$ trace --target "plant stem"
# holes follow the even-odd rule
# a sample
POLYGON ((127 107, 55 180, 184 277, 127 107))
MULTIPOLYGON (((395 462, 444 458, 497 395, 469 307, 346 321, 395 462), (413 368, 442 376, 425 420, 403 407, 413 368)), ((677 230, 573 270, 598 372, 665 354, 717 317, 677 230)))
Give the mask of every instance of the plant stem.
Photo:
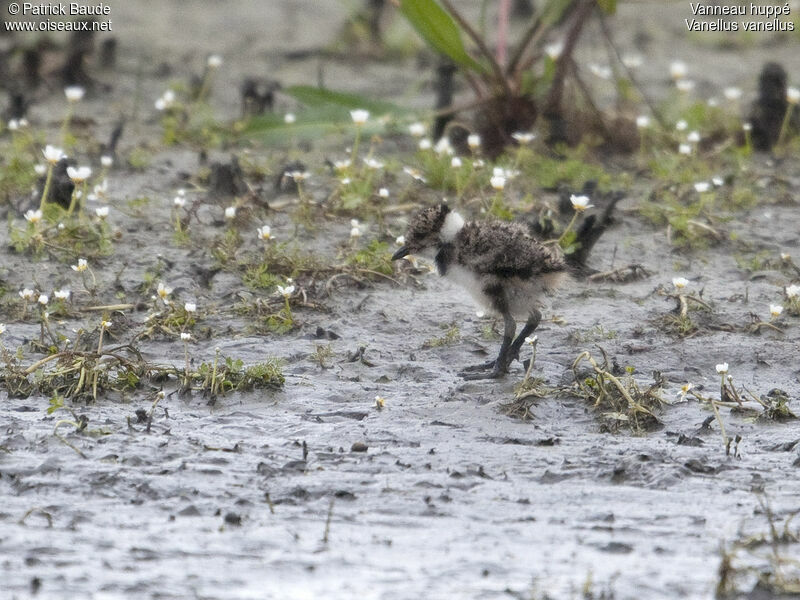
POLYGON ((68 109, 63 122, 61 131, 61 135, 63 146, 66 147, 68 131, 74 109, 74 104, 70 101, 68 104, 68 109))
POLYGON ((579 211, 574 211, 573 215, 571 220, 560 237, 558 239, 558 243, 560 247, 561 243, 566 236, 574 225, 578 217, 579 211))
POLYGON ((51 185, 54 167, 54 163, 50 163, 48 170, 45 184, 40 202, 39 209, 43 211, 44 207, 51 185))
POLYGON ((450 0, 441 0, 441 3, 450 14, 457 22, 463 31, 471 38, 485 58, 487 59, 497 81, 503 88, 506 95, 511 96, 512 94, 509 84, 500 66, 490 51, 481 37, 475 30, 455 8, 450 0))
POLYGON ((361 134, 361 125, 356 125, 356 134, 353 146, 351 157, 351 167, 356 170, 356 160, 357 160, 361 134))
POLYGON ((787 103, 787 107, 785 113, 781 126, 778 138, 775 145, 779 147, 782 143, 786 134, 794 109, 795 105, 792 103, 787 103))
POLYGON ((497 63, 502 67, 506 64, 508 41, 508 32, 510 9, 510 4, 511 0, 500 0, 499 7, 497 33, 497 63))

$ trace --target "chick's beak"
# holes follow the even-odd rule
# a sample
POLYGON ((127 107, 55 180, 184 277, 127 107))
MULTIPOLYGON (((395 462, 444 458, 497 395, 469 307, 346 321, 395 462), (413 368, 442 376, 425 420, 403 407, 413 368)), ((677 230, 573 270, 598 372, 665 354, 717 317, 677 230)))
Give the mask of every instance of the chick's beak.
POLYGON ((401 259, 405 257, 410 254, 408 247, 404 245, 395 252, 392 257, 392 261, 401 259))

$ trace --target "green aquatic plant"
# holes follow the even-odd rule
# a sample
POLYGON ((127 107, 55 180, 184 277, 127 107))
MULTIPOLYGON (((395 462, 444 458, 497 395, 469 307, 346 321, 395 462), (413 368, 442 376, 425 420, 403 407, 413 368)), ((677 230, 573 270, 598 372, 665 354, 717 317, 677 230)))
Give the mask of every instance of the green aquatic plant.
MULTIPOLYGON (((490 157, 498 155, 506 145, 513 143, 512 133, 530 130, 540 114, 551 120, 563 116, 563 99, 566 80, 570 72, 573 51, 585 24, 595 7, 610 15, 616 11, 616 0, 551 0, 544 2, 532 18, 515 46, 509 50, 506 37, 501 36, 496 55, 491 51, 485 38, 465 17, 462 11, 450 0, 399 0, 399 11, 433 50, 451 61, 461 69, 475 92, 477 98, 468 105, 477 111, 476 128, 483 139, 483 149, 490 157), (563 46, 557 51, 546 52, 544 48, 548 32, 560 22, 569 22, 563 46), (464 44, 464 37, 471 41, 471 49, 464 44)), ((458 112, 461 107, 452 107, 449 112, 458 112)))

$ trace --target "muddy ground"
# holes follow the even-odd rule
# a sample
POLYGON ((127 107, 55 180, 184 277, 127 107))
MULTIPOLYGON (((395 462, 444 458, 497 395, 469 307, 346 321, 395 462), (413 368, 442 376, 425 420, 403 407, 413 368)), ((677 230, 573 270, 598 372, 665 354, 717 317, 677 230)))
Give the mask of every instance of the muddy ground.
MULTIPOLYGON (((737 384, 761 395, 776 387, 786 391, 796 412, 800 387, 798 317, 782 316, 782 330, 747 331, 751 312, 764 319, 792 277, 778 270, 748 272, 727 243, 705 250, 675 252, 668 244, 666 231, 644 223, 635 210, 650 185, 633 179, 615 225, 598 243, 590 263, 601 271, 639 262, 651 275, 628 284, 576 282, 551 301, 542 323, 534 372, 550 390, 524 421, 504 414, 524 371, 518 363, 504 381, 463 382, 457 368, 486 359, 498 344, 468 298, 435 275, 335 287, 325 296, 320 284, 302 280, 322 308, 295 307, 299 327, 284 335, 255 332, 233 304, 267 294, 245 289, 239 277, 223 270, 204 288, 196 273, 215 264, 206 244, 224 231, 223 203, 189 187, 199 207, 189 247, 173 244, 172 196, 198 168, 197 152, 185 147, 163 148, 153 102, 171 82, 200 71, 208 53, 220 53, 224 60, 210 103, 221 120, 238 117, 238 85, 244 75, 268 73, 284 83, 315 84, 321 64, 325 81, 338 88, 425 105, 431 97, 414 65, 324 58, 285 59, 281 52, 312 49, 335 35, 347 13, 339 2, 279 1, 266 3, 224 2, 220 4, 135 2, 113 3, 114 32, 121 44, 117 71, 97 75, 114 89, 91 97, 77 107, 92 133, 103 140, 133 96, 142 95, 142 118, 125 133, 121 154, 146 141, 154 154, 143 172, 117 165, 109 174, 111 226, 121 232, 110 255, 95 266, 103 303, 149 301, 136 291, 148 270, 165 263, 162 276, 181 300, 195 300, 211 337, 192 342, 194 361, 211 361, 216 350, 252 365, 274 355, 283 359, 286 384, 281 390, 226 394, 211 405, 201 394, 179 397, 170 381, 148 432, 133 415, 153 402, 150 389, 74 408, 89 418, 88 434, 61 432, 74 449, 52 434, 63 413, 47 414, 48 397, 0 398, 0 598, 578 598, 713 598, 724 548, 770 529, 761 504, 765 496, 779 526, 799 507, 797 424, 758 420, 722 409, 729 435, 741 435, 737 456, 727 456, 710 409, 695 401, 678 402, 679 388, 688 381, 712 396, 719 381, 714 365, 727 361, 737 384), (655 369, 666 377, 661 427, 644 435, 606 431, 607 419, 568 390, 573 382, 572 363, 584 349, 599 357, 602 349, 647 386, 655 369), (656 291, 680 274, 712 305, 715 328, 681 339, 658 325, 675 304, 656 291), (453 323, 459 326, 460 340, 430 347, 453 323), (312 358, 318 346, 330 346, 334 354, 323 368, 312 358), (130 199, 151 197, 145 210, 131 210, 130 199), (315 339, 317 328, 336 333, 337 340, 315 339), (383 411, 373 407, 376 394, 387 399, 383 411)), ((798 39, 771 44, 768 33, 732 47, 683 32, 684 3, 623 4, 616 28, 622 46, 646 36, 642 82, 654 99, 666 94, 668 62, 685 59, 698 82, 698 97, 717 96, 724 85, 740 85, 752 100, 757 72, 765 58, 782 59, 795 83, 800 79, 798 39)), ((733 215, 725 228, 776 258, 783 251, 798 256, 800 168, 796 155, 781 160, 755 155, 746 167, 764 175, 763 203, 733 215)), ((16 254, 9 247, 5 226, 0 233, 0 273, 11 296, 24 287, 72 287, 76 307, 90 304, 68 263, 16 254)), ((347 243, 348 217, 329 217, 301 240, 323 254, 347 243)), ((309 189, 320 200, 331 188, 322 160, 351 137, 322 140, 304 155, 313 174, 309 189)), ((13 350, 39 335, 39 324, 5 303, 3 345, 13 350)), ((58 86, 29 113, 33 124, 56 136, 64 103, 58 86)), ((139 343, 147 360, 182 367, 183 344, 161 339, 139 343)), ((741 590, 750 591, 766 561, 755 549, 735 555, 741 590)), ((109 330, 112 340, 123 342, 144 326, 145 310, 110 316, 131 329, 109 330)), ((289 239, 294 229, 287 209, 265 213, 278 238, 289 239)), ((255 145, 250 154, 276 168, 287 155, 285 149, 255 145)), ((96 312, 63 322, 61 330, 96 326, 96 312)), ((399 140, 380 152, 403 162, 410 142, 399 140)), ((256 249, 255 223, 241 223, 246 248, 256 249)), ((402 234, 403 214, 389 218, 389 233, 402 234)), ((265 187, 266 200, 279 203, 293 198, 265 187)), ((786 544, 780 555, 798 559, 798 545, 786 544)), ((364 237, 376 236, 377 226, 368 222, 364 237)), ((599 41, 590 29, 587 47, 599 41)))

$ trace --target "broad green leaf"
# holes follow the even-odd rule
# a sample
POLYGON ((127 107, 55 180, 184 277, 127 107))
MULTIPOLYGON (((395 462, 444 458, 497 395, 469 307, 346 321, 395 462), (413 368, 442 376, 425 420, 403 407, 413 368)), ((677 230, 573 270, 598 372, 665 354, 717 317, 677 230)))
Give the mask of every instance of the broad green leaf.
POLYGON ((461 37, 461 32, 454 20, 435 0, 401 0, 399 10, 408 21, 432 49, 446 56, 462 67, 478 72, 485 72, 484 67, 469 55, 465 49, 461 37))
POLYGON ((409 113, 409 109, 403 108, 389 102, 370 99, 354 94, 339 92, 308 86, 294 86, 282 91, 303 103, 303 108, 298 111, 295 123, 285 123, 283 115, 269 114, 252 118, 245 122, 239 133, 246 136, 257 136, 267 141, 282 141, 294 139, 313 139, 327 134, 338 133, 355 128, 349 111, 355 109, 365 109, 371 112, 371 117, 362 130, 368 134, 384 130, 385 125, 379 117, 390 115, 398 116, 409 113))
POLYGON ((406 110, 392 103, 368 98, 361 95, 335 91, 311 86, 292 86, 282 91, 296 99, 309 108, 340 108, 343 114, 347 114, 349 119, 349 110, 360 109, 365 109, 371 112, 373 116, 382 115, 388 113, 400 113, 406 110))
POLYGON ((542 8, 542 23, 547 26, 551 26, 560 22, 564 16, 566 10, 573 5, 573 0, 551 0, 542 8))
POLYGON ((616 12, 617 0, 597 0, 597 4, 602 10, 608 14, 613 14, 616 12))

